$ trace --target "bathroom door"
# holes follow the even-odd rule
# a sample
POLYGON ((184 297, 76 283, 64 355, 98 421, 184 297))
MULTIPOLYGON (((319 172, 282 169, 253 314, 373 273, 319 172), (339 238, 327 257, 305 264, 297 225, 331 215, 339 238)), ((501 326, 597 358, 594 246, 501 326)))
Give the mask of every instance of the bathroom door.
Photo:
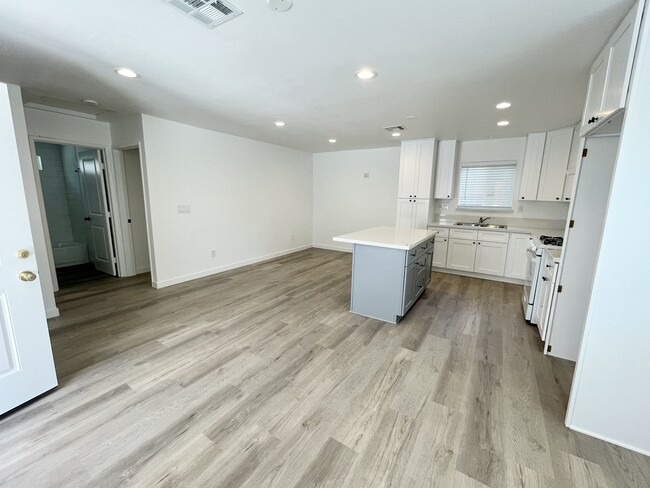
POLYGON ((116 276, 116 261, 113 248, 112 232, 110 224, 110 210, 108 206, 107 189, 105 182, 104 166, 101 159, 99 150, 78 150, 78 156, 82 193, 86 215, 85 219, 88 230, 89 244, 89 256, 96 269, 105 273, 116 276))
MULTIPOLYGON (((0 227, 2 234, 0 238, 0 415, 57 386, 57 381, 45 314, 45 310, 29 221, 18 150, 7 85, 0 83, 0 157, 2 172, 0 179, 0 227)), ((25 142, 28 138, 22 121, 25 142)), ((22 110, 22 103, 15 108, 22 110)))

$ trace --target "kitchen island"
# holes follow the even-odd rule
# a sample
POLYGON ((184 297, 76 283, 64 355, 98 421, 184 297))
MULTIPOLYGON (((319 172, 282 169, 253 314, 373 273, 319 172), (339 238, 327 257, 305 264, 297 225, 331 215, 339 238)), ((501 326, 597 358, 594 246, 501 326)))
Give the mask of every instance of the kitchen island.
POLYGON ((421 229, 403 229, 392 227, 377 227, 335 237, 334 241, 353 244, 353 256, 350 312, 392 323, 396 323, 404 316, 417 300, 431 280, 431 268, 436 231, 421 229))

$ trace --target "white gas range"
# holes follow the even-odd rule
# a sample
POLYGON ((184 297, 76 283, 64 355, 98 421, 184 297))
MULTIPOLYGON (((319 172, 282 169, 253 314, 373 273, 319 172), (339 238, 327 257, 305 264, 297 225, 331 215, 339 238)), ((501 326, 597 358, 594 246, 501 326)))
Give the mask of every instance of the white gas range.
POLYGON ((522 298, 522 303, 525 319, 528 320, 533 324, 537 324, 540 319, 540 304, 538 298, 542 279, 544 274, 542 271, 543 266, 549 263, 544 263, 542 257, 544 250, 553 250, 560 251, 563 243, 563 238, 559 236, 550 236, 545 234, 533 235, 527 250, 528 263, 522 298))

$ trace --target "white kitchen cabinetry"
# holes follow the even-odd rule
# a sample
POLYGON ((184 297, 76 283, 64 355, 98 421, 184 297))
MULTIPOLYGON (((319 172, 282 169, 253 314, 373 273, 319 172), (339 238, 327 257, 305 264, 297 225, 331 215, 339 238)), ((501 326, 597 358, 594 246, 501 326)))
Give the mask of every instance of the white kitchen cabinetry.
POLYGON ((528 135, 519 190, 518 200, 526 201, 562 201, 566 172, 573 139, 574 127, 570 127, 543 133, 532 133, 528 135))
POLYGON ((540 133, 532 133, 528 134, 523 164, 522 174, 519 192, 519 200, 536 200, 540 177, 546 139, 546 132, 540 133))
POLYGON ((400 164, 398 191, 398 199, 430 199, 432 191, 432 183, 434 160, 436 145, 436 139, 403 141, 401 145, 400 164))
POLYGON ((580 138, 580 125, 577 125, 574 129, 573 139, 566 173, 562 198, 563 201, 568 202, 573 199, 575 176, 577 169, 578 163, 581 158, 585 140, 580 138))
POLYGON ((477 242, 475 263, 473 271, 479 273, 499 276, 503 276, 505 267, 508 244, 486 241, 479 241, 477 242))
POLYGON ((448 237, 440 237, 436 236, 435 241, 433 252, 432 265, 433 267, 444 268, 446 267, 448 250, 448 237))
POLYGON ((574 130, 573 126, 552 131, 547 133, 537 196, 537 201, 561 201, 563 192, 567 168, 572 144, 574 130))
POLYGON ((436 169, 435 185, 434 198, 439 199, 449 199, 453 198, 453 190, 458 142, 455 140, 446 140, 439 143, 437 164, 436 169))
POLYGON ((397 210, 397 220, 396 227, 401 228, 409 228, 426 229, 428 224, 430 208, 430 200, 398 199, 397 210))
POLYGON ((474 271, 474 267, 476 250, 477 245, 475 239, 474 241, 465 239, 449 238, 448 242, 447 263, 447 268, 463 271, 472 272, 474 271))
POLYGON ((527 266, 528 266, 527 251, 531 238, 530 234, 523 234, 511 233, 509 238, 508 249, 506 260, 505 271, 504 276, 511 278, 520 279, 522 280, 526 278, 527 266))
POLYGON ((629 84, 641 21, 641 16, 644 2, 640 0, 634 6, 611 37, 593 64, 590 73, 588 93, 583 114, 581 134, 583 136, 599 125, 611 115, 624 108, 626 103, 629 84))

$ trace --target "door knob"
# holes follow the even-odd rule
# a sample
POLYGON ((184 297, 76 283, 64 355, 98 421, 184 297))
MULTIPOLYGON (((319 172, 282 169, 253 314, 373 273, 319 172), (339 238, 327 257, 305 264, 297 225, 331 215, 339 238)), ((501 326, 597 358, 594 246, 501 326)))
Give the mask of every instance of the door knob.
POLYGON ((24 271, 19 274, 19 279, 23 281, 28 282, 36 280, 37 276, 33 272, 29 271, 24 271))
POLYGON ((30 254, 28 250, 24 249, 23 249, 16 251, 16 256, 21 259, 25 259, 29 257, 30 254))

